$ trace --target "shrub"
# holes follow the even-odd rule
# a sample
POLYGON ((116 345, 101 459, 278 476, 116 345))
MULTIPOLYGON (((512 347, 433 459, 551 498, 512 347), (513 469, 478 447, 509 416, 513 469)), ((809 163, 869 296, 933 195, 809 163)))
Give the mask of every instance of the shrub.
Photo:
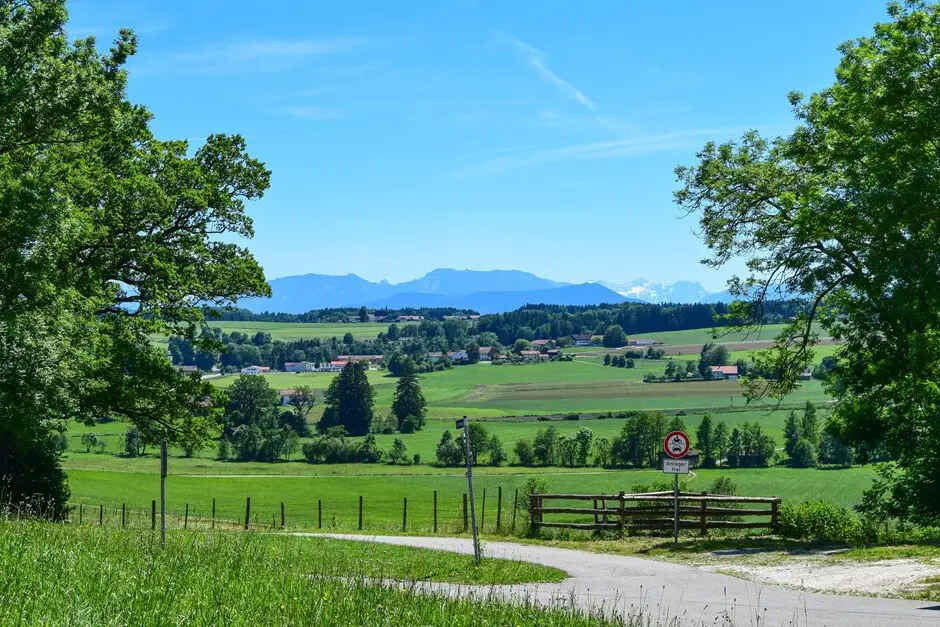
POLYGON ((410 434, 416 431, 421 428, 421 423, 420 419, 414 416, 408 415, 402 422, 400 428, 400 432, 404 434, 410 434))
POLYGON ((56 451, 61 453, 67 451, 69 446, 68 437, 65 433, 57 433, 53 438, 53 446, 56 451))
POLYGON ((231 454, 231 447, 228 439, 223 437, 220 440, 218 448, 218 459, 222 461, 226 461, 230 458, 231 454))
MULTIPOLYGON (((549 484, 547 478, 541 475, 532 475, 527 477, 520 487, 519 501, 515 504, 517 510, 528 513, 530 506, 532 494, 543 494, 548 492, 549 484)), ((526 515, 522 515, 522 520, 528 521, 531 519, 526 515)), ((529 526, 527 533, 531 534, 534 530, 529 526)))
POLYGON ((809 468, 818 466, 818 455, 816 447, 812 442, 805 439, 799 439, 793 448, 791 458, 792 466, 800 468, 809 468))
POLYGON ((718 476, 706 491, 710 494, 725 495, 737 495, 737 486, 728 476, 718 476))
POLYGON ((90 452, 92 448, 96 446, 98 442, 98 438, 96 434, 92 433, 83 433, 80 439, 82 445, 86 447, 86 452, 90 452))
POLYGON ((421 455, 416 453, 413 457, 413 464, 416 465, 420 465, 421 463, 421 455))
MULTIPOLYGON (((390 414, 380 415, 374 418, 372 425, 372 429, 373 433, 390 434, 394 433, 397 426, 396 418, 390 414)), ((405 432, 403 428, 402 430, 403 434, 405 432)))
POLYGON ((864 543, 865 537, 862 522, 858 515, 840 506, 821 501, 806 501, 798 504, 784 504, 780 509, 778 520, 778 531, 781 536, 793 539, 845 544, 853 544, 864 543))
POLYGON ((566 420, 575 421, 580 420, 580 414, 578 413, 569 413, 564 415, 563 419, 566 420))
POLYGON ((514 446, 514 452, 517 458, 519 465, 526 466, 530 466, 534 465, 535 459, 534 452, 531 441, 524 439, 519 439, 514 446))
POLYGON ((125 453, 130 457, 137 457, 141 454, 142 440, 140 431, 135 427, 131 427, 125 434, 125 441, 124 445, 125 453))

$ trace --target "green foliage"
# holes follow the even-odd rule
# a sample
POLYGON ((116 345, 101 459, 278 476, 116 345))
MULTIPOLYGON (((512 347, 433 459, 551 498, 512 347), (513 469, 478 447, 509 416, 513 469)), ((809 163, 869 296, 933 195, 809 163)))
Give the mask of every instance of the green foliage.
POLYGON ((620 325, 612 325, 607 327, 603 335, 603 346, 611 348, 618 348, 625 345, 627 339, 623 329, 620 325))
POLYGON ((727 425, 723 422, 718 422, 715 427, 713 437, 715 456, 716 461, 718 465, 723 464, 729 445, 729 434, 727 425))
POLYGON ((339 431, 340 427, 334 427, 330 432, 314 437, 311 441, 304 443, 301 449, 303 455, 307 462, 312 464, 377 463, 383 458, 383 452, 379 449, 374 435, 370 434, 358 442, 346 439, 344 432, 339 431))
POLYGON ((746 323, 756 323, 766 296, 777 291, 805 294, 808 306, 779 334, 775 347, 756 358, 755 368, 769 376, 747 380, 749 397, 782 396, 795 389, 812 360, 816 322, 842 343, 825 381, 838 400, 834 407, 844 439, 860 449, 879 450, 898 460, 899 475, 890 492, 902 512, 913 521, 927 522, 940 518, 940 392, 936 383, 940 366, 940 220, 936 219, 940 181, 924 173, 935 161, 940 128, 936 123, 936 59, 940 53, 940 4, 916 1, 888 5, 889 21, 878 25, 870 36, 843 43, 834 84, 809 97, 794 92, 789 97, 798 124, 794 132, 771 141, 749 131, 738 142, 709 143, 699 152, 696 166, 676 169, 682 185, 675 199, 684 210, 698 216, 705 243, 714 253, 707 263, 716 268, 736 258, 746 258, 749 275, 731 282, 731 294, 746 299, 731 308, 730 315, 746 323))
POLYGON ((711 415, 707 413, 703 415, 696 432, 696 448, 698 449, 700 457, 700 466, 707 468, 715 467, 716 450, 717 447, 715 442, 713 422, 711 415))
POLYGON ((515 444, 513 450, 516 456, 518 464, 522 466, 534 466, 536 459, 531 441, 527 439, 518 439, 515 444))
POLYGON ((137 457, 141 455, 143 447, 144 446, 140 431, 135 427, 131 427, 126 431, 124 438, 124 450, 128 457, 137 457))
POLYGON ((507 461, 508 457, 506 454, 501 441, 498 436, 494 434, 491 437, 488 443, 487 447, 490 457, 489 461, 491 466, 500 466, 507 461))
POLYGON ((424 425, 427 411, 427 404, 419 383, 417 376, 413 368, 406 367, 398 381, 392 405, 392 412, 398 420, 398 429, 404 432, 402 427, 406 419, 411 419, 411 431, 419 430, 424 425))
POLYGON ((558 430, 554 425, 538 430, 534 437, 532 450, 535 464, 545 466, 555 465, 558 452, 558 430))
POLYGON ((735 482, 729 477, 723 475, 715 478, 715 479, 707 489, 708 494, 727 495, 738 495, 738 488, 735 482))
POLYGON ((607 366, 611 365, 611 356, 609 353, 605 355, 603 359, 603 363, 606 367, 607 366))
POLYGON ((796 445, 791 456, 791 462, 794 467, 801 468, 808 468, 818 466, 818 452, 816 446, 808 440, 801 439, 796 445))
POLYGON ((768 466, 774 454, 775 443, 771 437, 764 433, 759 423, 755 422, 744 422, 740 428, 736 427, 732 430, 729 439, 727 456, 729 465, 733 467, 759 467, 768 466))
POLYGON ((611 441, 611 463, 618 466, 631 465, 637 467, 658 467, 663 439, 667 432, 666 420, 661 412, 654 413, 636 413, 628 418, 619 435, 611 441))
POLYGON ((331 382, 325 394, 325 399, 329 412, 325 412, 320 422, 323 428, 342 425, 350 435, 364 435, 369 433, 373 417, 374 392, 366 376, 367 366, 360 362, 349 362, 331 382))
POLYGON ((860 518, 852 512, 842 507, 822 501, 807 501, 800 503, 784 503, 780 508, 778 520, 779 524, 778 533, 783 537, 808 541, 850 544, 860 543, 863 539, 863 526, 860 518))
POLYGON ((406 446, 401 438, 395 438, 393 445, 388 454, 388 462, 391 464, 403 464, 407 462, 406 446))
POLYGON ((445 429, 436 448, 436 455, 437 463, 443 466, 458 466, 464 463, 465 457, 462 445, 454 439, 450 431, 445 429))

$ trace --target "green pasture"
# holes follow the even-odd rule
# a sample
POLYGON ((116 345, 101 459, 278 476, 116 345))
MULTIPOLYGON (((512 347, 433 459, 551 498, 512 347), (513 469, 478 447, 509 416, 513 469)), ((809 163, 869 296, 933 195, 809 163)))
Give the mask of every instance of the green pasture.
POLYGON ((260 331, 271 334, 272 339, 286 342, 304 339, 328 339, 334 337, 341 339, 347 333, 352 333, 356 339, 375 339, 378 333, 387 331, 389 325, 384 323, 292 323, 237 321, 208 321, 209 326, 220 329, 227 333, 231 333, 235 331, 245 334, 253 335, 260 331))
MULTIPOLYGON (((180 526, 188 503, 190 521, 206 520, 211 514, 212 499, 216 499, 216 516, 234 526, 243 524, 247 497, 251 498, 251 523, 264 527, 279 522, 281 501, 284 505, 288 528, 316 528, 319 500, 322 528, 351 529, 358 527, 358 501, 363 496, 363 530, 401 532, 404 501, 407 497, 407 533, 426 533, 433 530, 434 491, 438 495, 438 533, 457 533, 463 530, 462 501, 467 479, 457 470, 435 475, 262 476, 174 476, 167 481, 168 507, 172 514, 172 527, 180 526)), ((862 492, 870 485, 875 471, 870 467, 830 470, 775 467, 763 469, 730 469, 696 470, 684 487, 691 491, 705 490, 718 476, 727 476, 738 485, 738 494, 756 496, 779 496, 785 500, 821 499, 849 507, 859 502, 862 492)), ((122 503, 128 507, 137 526, 149 524, 152 500, 159 499, 159 474, 71 470, 68 475, 74 504, 82 504, 84 520, 96 519, 99 505, 104 505, 106 522, 120 518, 122 503)), ((539 473, 548 479, 550 492, 575 493, 614 493, 632 490, 633 485, 663 483, 667 477, 656 470, 589 470, 581 472, 539 473)), ((516 490, 532 472, 493 473, 482 467, 475 474, 478 517, 485 531, 495 531, 498 493, 502 489, 501 523, 504 529, 512 523, 511 502, 516 490)))
POLYGON ((712 328, 706 328, 675 331, 656 332, 627 335, 631 339, 654 339, 667 345, 687 345, 702 344, 709 342, 727 343, 749 341, 773 341, 785 325, 781 324, 771 324, 752 331, 729 331, 718 328, 716 338, 712 328))
MULTIPOLYGON (((605 367, 600 360, 579 359, 569 362, 557 362, 515 365, 473 364, 421 375, 421 386, 429 405, 430 419, 447 419, 454 415, 466 415, 478 418, 495 418, 522 415, 544 415, 574 412, 582 413, 613 412, 628 410, 680 410, 701 409, 716 410, 739 407, 744 404, 739 383, 734 381, 720 381, 646 384, 641 380, 646 373, 662 374, 666 360, 637 360, 633 369, 605 367)), ((332 373, 274 373, 265 376, 275 390, 305 385, 317 390, 325 390, 336 375, 332 373)), ((397 380, 383 371, 370 371, 368 376, 376 391, 376 407, 379 412, 389 411, 397 380)), ((822 403, 827 400, 820 383, 808 382, 786 399, 786 403, 801 403, 807 400, 822 403)), ((229 376, 213 380, 214 385, 224 388, 233 384, 238 377, 229 376)))
MULTIPOLYGON (((75 433, 70 432, 70 451, 65 461, 66 468, 83 470, 138 471, 148 472, 156 461, 150 456, 133 459, 117 456, 123 449, 123 435, 127 427, 121 423, 107 423, 97 427, 97 435, 106 441, 107 447, 104 453, 86 452, 80 441, 80 435, 89 429, 80 425, 75 433)), ((288 463, 269 464, 248 462, 221 462, 216 460, 216 442, 212 443, 191 459, 174 459, 174 464, 183 474, 342 474, 349 471, 350 465, 331 466, 288 463)), ((620 433, 625 423, 623 419, 595 419, 542 421, 541 420, 492 420, 483 423, 489 432, 498 436, 512 459, 512 448, 519 439, 531 439, 539 429, 552 425, 564 436, 571 436, 581 427, 590 428, 596 438, 611 439, 620 433)), ((394 439, 400 438, 406 446, 409 459, 416 454, 421 455, 422 465, 405 467, 365 466, 364 472, 422 474, 446 472, 446 470, 427 465, 435 460, 436 446, 445 430, 455 431, 450 420, 429 421, 422 431, 412 434, 376 434, 378 445, 385 450, 391 449, 394 439)), ((712 414, 713 421, 726 423, 729 430, 747 421, 760 423, 765 431, 777 441, 779 448, 783 442, 783 426, 788 410, 773 410, 765 408, 712 414)), ((701 420, 702 413, 680 416, 690 434, 694 434, 701 420)), ((492 470, 498 472, 518 472, 519 468, 506 467, 492 470)), ((171 454, 182 455, 181 451, 175 450, 171 454)), ((294 458, 302 459, 299 450, 294 458)), ((559 468, 545 472, 560 472, 559 468)))

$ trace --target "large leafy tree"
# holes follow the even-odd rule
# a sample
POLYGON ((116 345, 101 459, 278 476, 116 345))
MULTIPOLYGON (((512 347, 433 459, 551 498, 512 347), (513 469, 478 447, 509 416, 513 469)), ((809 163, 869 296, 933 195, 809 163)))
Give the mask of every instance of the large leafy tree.
POLYGON ((163 354, 148 343, 149 334, 175 334, 192 339, 197 348, 211 350, 211 337, 199 334, 203 304, 224 305, 241 296, 267 294, 262 271, 247 250, 220 237, 226 235, 252 236, 252 222, 245 214, 245 201, 260 196, 268 185, 269 171, 246 154, 244 142, 239 136, 214 135, 192 152, 184 141, 159 141, 149 131, 150 112, 127 101, 124 62, 137 50, 134 33, 123 29, 111 49, 101 56, 92 38, 69 43, 64 27, 67 17, 63 0, 0 0, 0 377, 0 470, 6 498, 17 500, 39 493, 61 508, 68 494, 49 435, 71 418, 89 422, 105 416, 126 419, 149 437, 166 437, 177 443, 207 437, 214 429, 212 414, 198 409, 210 393, 198 377, 179 377, 163 354))
POLYGON ((876 25, 873 35, 843 44, 834 84, 806 99, 796 92, 789 97, 799 124, 791 136, 768 140, 751 131, 737 142, 705 145, 696 165, 676 170, 682 186, 675 196, 679 205, 699 218, 704 240, 714 255, 704 263, 717 267, 737 257, 747 258, 748 275, 732 281, 731 289, 741 300, 732 313, 750 324, 759 321, 763 304, 778 290, 807 297, 808 308, 786 327, 758 368, 774 377, 747 382, 750 397, 783 396, 795 388, 798 373, 809 366, 819 326, 843 342, 829 380, 840 434, 864 450, 878 449, 898 460, 900 471, 889 490, 897 514, 923 519, 940 516, 940 177, 940 63, 940 6, 920 0, 889 4, 890 22, 876 25))

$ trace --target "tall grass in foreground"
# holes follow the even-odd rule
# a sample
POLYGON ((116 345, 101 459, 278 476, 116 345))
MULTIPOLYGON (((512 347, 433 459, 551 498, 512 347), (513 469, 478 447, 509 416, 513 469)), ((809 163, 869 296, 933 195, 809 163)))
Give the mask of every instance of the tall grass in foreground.
MULTIPOLYGON (((566 609, 542 610, 525 603, 514 604, 449 598, 407 589, 369 584, 379 571, 365 559, 358 571, 351 567, 360 560, 331 560, 332 545, 323 541, 316 550, 305 549, 309 539, 243 534, 172 533, 163 551, 154 534, 95 527, 77 528, 69 525, 24 521, 0 520, 0 624, 308 624, 341 625, 595 625, 612 623, 611 617, 589 616, 566 609)), ((402 551, 390 557, 384 571, 390 576, 413 570, 402 551)), ((612 620, 617 623, 637 624, 641 621, 612 620)))

